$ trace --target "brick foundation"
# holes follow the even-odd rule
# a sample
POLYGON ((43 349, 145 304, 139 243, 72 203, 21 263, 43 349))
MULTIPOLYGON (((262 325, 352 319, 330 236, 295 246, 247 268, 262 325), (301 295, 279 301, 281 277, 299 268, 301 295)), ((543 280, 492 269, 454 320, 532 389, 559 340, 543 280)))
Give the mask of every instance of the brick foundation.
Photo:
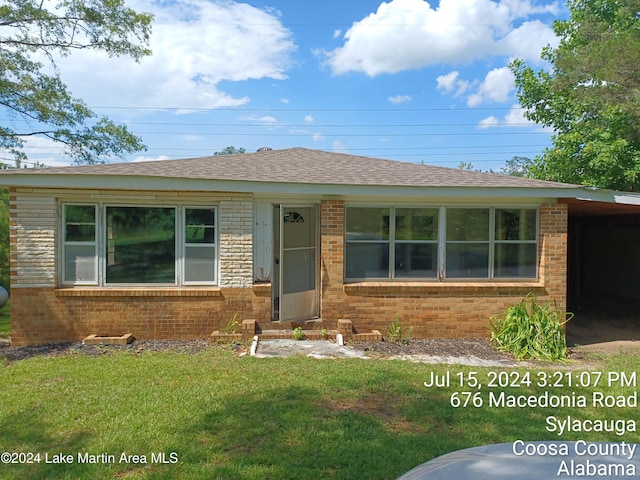
POLYGON ((221 329, 236 313, 240 319, 253 318, 268 321, 260 297, 256 296, 251 288, 229 288, 205 290, 191 289, 119 289, 115 290, 97 289, 16 288, 12 290, 11 312, 12 316, 12 344, 16 346, 40 343, 71 341, 79 341, 91 334, 116 336, 131 332, 136 339, 183 339, 208 338, 212 331, 221 329))

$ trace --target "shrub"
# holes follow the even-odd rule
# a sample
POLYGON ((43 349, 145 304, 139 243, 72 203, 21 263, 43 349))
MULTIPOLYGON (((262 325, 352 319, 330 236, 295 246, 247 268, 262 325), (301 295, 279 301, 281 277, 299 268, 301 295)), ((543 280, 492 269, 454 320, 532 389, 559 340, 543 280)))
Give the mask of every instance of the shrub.
POLYGON ((399 324, 399 319, 397 313, 396 316, 395 321, 391 323, 387 332, 388 339, 392 342, 396 342, 400 341, 406 343, 409 341, 413 327, 401 327, 399 324))
POLYGON ((567 313, 557 310, 555 303, 548 302, 540 304, 533 293, 529 293, 519 304, 508 307, 503 314, 491 317, 491 340, 498 350, 504 351, 512 354, 519 360, 532 358, 542 360, 558 360, 567 358, 566 338, 563 326, 573 317, 573 313, 567 313))
POLYGON ((237 332, 240 325, 237 321, 238 315, 234 314, 228 322, 220 328, 220 333, 228 334, 232 334, 237 332))
POLYGON ((305 337, 302 327, 296 327, 293 331, 293 336, 294 340, 303 340, 305 337))

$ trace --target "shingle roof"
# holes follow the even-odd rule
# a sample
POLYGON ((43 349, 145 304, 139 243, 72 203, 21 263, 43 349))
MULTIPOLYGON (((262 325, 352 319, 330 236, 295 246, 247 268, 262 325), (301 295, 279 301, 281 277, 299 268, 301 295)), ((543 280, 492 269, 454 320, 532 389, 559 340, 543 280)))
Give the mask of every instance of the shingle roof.
POLYGON ((55 175, 65 175, 157 177, 183 179, 242 181, 246 182, 345 185, 433 187, 541 188, 579 188, 573 185, 442 167, 300 148, 281 149, 251 153, 214 156, 177 160, 120 163, 88 166, 76 166, 39 169, 5 170, 2 174, 15 175, 32 174, 55 175))

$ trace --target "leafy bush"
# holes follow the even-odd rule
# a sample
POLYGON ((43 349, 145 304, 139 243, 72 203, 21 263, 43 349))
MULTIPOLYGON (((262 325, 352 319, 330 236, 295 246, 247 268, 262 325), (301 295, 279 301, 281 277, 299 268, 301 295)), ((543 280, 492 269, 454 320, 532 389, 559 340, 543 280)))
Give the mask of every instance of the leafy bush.
POLYGON ((397 342, 399 341, 405 343, 409 341, 413 327, 408 327, 404 328, 399 325, 399 319, 397 314, 395 320, 395 321, 390 324, 387 334, 389 341, 393 342, 397 342))
POLYGON ((304 331, 303 331, 302 327, 296 327, 293 331, 293 336, 294 340, 303 340, 305 337, 304 331))
POLYGON ((238 316, 236 312, 226 324, 221 327, 220 332, 221 333, 228 334, 232 334, 237 332, 240 326, 240 325, 237 320, 238 316))
POLYGON ((491 340, 498 350, 504 351, 512 354, 518 359, 560 360, 567 357, 566 337, 563 326, 573 317, 573 313, 566 313, 557 310, 555 303, 548 302, 540 304, 533 293, 529 293, 519 304, 508 307, 503 315, 496 315, 491 318, 491 340))

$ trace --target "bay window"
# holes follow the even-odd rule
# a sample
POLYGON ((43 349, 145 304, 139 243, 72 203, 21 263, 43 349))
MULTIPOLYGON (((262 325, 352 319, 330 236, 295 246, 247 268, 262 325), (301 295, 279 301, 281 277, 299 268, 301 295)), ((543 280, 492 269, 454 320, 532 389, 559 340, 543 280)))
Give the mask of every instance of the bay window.
POLYGON ((536 208, 458 207, 370 207, 348 206, 346 210, 345 227, 345 280, 392 279, 458 280, 463 279, 534 279, 537 275, 537 230, 538 214, 536 208))
POLYGON ((214 207, 161 206, 128 206, 85 204, 62 204, 62 270, 61 279, 63 284, 90 285, 152 285, 215 284, 217 267, 216 212, 214 207))

